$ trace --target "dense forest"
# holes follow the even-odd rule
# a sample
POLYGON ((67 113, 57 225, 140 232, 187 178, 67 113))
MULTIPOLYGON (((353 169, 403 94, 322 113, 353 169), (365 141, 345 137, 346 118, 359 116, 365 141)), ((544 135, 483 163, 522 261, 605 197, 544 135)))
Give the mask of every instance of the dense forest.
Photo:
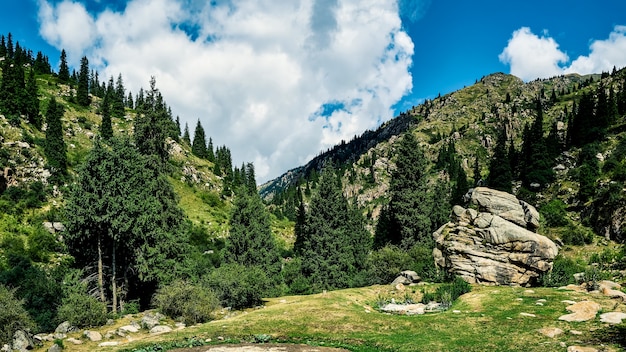
MULTIPOLYGON (((558 78, 525 84, 511 83, 488 86, 489 77, 460 92, 424 102, 377 129, 322 153, 307 165, 264 188, 271 197, 260 197, 253 163, 234 166, 228 146, 215 146, 199 119, 192 133, 173 113, 152 77, 147 88, 133 94, 125 89, 122 74, 103 81, 84 56, 77 71, 68 67, 65 50, 61 52, 59 67, 54 71, 47 57, 21 47, 10 35, 0 37, 1 76, 0 85, 0 169, 5 171, 0 179, 0 303, 0 344, 7 343, 15 330, 51 331, 64 320, 77 327, 101 326, 109 319, 155 307, 168 315, 193 323, 211 320, 216 307, 246 308, 262 304, 262 298, 389 283, 404 269, 414 270, 425 280, 440 282, 455 279, 434 267, 432 233, 448 221, 451 207, 461 203, 468 189, 478 184, 512 193, 539 207, 547 229, 566 245, 588 244, 599 235, 621 243, 625 240, 626 224, 619 214, 626 208, 625 177, 626 70, 573 79, 558 78), (474 122, 444 112, 462 99, 472 99, 474 122), (19 165, 33 163, 33 168, 15 174, 19 165), (366 198, 369 192, 384 186, 384 190, 366 198)), ((568 283, 581 264, 559 256, 553 273, 534 284, 554 285, 568 283)), ((606 270, 626 266, 624 250, 601 263, 606 270)))

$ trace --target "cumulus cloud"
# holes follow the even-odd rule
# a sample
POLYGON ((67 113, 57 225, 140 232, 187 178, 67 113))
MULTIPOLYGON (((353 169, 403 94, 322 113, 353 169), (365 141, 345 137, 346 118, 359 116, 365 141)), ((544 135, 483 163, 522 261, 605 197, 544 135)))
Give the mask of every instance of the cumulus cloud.
POLYGON ((584 74, 604 72, 608 72, 614 67, 620 68, 626 66, 626 26, 616 26, 609 36, 608 40, 597 40, 591 43, 589 56, 581 56, 574 60, 571 64, 565 71, 567 73, 575 73, 584 74))
POLYGON ((595 40, 590 45, 590 52, 588 56, 579 56, 568 65, 569 59, 567 55, 559 49, 558 43, 552 38, 546 36, 540 37, 532 33, 528 27, 522 27, 514 32, 507 46, 499 56, 500 62, 510 65, 510 72, 526 81, 538 78, 547 78, 552 76, 571 73, 586 74, 608 72, 614 67, 620 68, 626 66, 626 26, 616 26, 607 40, 595 40))
POLYGON ((551 37, 540 37, 532 33, 529 27, 522 27, 514 32, 505 49, 499 56, 500 61, 510 65, 510 73, 524 80, 529 80, 541 77, 548 77, 558 75, 562 73, 562 69, 559 64, 567 62, 568 56, 563 52, 559 50, 559 46, 551 37))
POLYGON ((414 46, 410 38, 402 29, 397 3, 392 1, 324 0, 279 2, 270 0, 211 1, 157 0, 130 0, 122 11, 105 10, 98 13, 88 13, 82 4, 66 0, 56 5, 41 0, 39 16, 42 36, 58 48, 64 47, 72 57, 88 56, 91 64, 107 77, 122 72, 127 88, 135 93, 154 76, 168 103, 192 131, 198 118, 216 145, 226 144, 233 152, 234 162, 254 161, 259 182, 277 176, 288 169, 303 164, 322 150, 393 118, 392 106, 412 89, 410 71, 414 46), (89 34, 84 37, 66 28, 77 23, 88 24, 89 34), (72 9, 73 17, 67 18, 64 9, 72 9), (323 109, 330 106, 341 108, 323 109))

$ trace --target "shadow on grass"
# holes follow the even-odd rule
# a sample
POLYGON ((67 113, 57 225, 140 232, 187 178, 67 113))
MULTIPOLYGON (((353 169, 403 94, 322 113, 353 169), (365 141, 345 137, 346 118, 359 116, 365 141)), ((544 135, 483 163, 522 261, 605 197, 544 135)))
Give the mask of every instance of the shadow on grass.
POLYGON ((610 326, 594 331, 592 336, 597 342, 605 344, 614 344, 618 345, 623 348, 626 348, 626 324, 620 324, 616 325, 610 326))

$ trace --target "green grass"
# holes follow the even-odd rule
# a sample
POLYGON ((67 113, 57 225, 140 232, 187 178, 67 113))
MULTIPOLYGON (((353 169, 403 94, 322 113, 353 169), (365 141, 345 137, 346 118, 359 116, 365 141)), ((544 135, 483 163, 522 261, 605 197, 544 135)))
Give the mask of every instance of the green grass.
MULTIPOLYGON (((610 352, 621 347, 607 340, 602 341, 602 333, 609 330, 597 319, 588 322, 570 323, 557 320, 559 316, 569 313, 564 308, 568 305, 560 301, 591 299, 601 304, 603 311, 626 310, 624 304, 599 296, 550 288, 535 288, 474 286, 473 291, 460 297, 447 312, 415 316, 405 316, 384 314, 372 308, 381 296, 402 298, 405 294, 396 292, 389 286, 373 286, 363 288, 341 290, 307 296, 291 296, 269 299, 263 308, 231 313, 230 317, 164 335, 155 336, 137 335, 132 343, 120 338, 123 344, 110 350, 139 348, 148 344, 178 341, 193 337, 203 340, 222 337, 228 341, 252 342, 258 336, 264 334, 271 336, 271 342, 292 342, 344 347, 352 351, 565 351, 559 343, 598 346, 603 342, 610 352), (565 333, 554 338, 544 337, 537 330, 546 327, 558 327, 565 333), (520 313, 535 313, 535 317, 523 317, 520 313), (582 331, 582 335, 571 335, 570 330, 582 331), (541 298, 547 300, 541 305, 536 304, 541 298)), ((88 350, 93 347, 90 342, 76 350, 88 350)))

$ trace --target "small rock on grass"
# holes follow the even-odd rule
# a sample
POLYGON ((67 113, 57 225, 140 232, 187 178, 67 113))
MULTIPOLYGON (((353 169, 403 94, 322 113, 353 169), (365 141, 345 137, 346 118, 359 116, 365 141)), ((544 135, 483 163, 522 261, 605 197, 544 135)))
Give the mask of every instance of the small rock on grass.
POLYGON ((567 348, 567 352, 598 352, 598 350, 597 349, 592 347, 574 346, 570 346, 567 348))
POLYGON ((521 316, 530 317, 536 317, 536 315, 534 314, 522 312, 523 313, 520 313, 521 316))
POLYGON ((563 332, 563 330, 559 328, 551 327, 547 327, 545 328, 539 329, 538 332, 539 332, 545 336, 552 338, 562 334, 563 332))
POLYGON ((610 312, 608 313, 600 314, 601 322, 612 324, 621 324, 623 319, 626 319, 626 313, 620 312, 610 312))

